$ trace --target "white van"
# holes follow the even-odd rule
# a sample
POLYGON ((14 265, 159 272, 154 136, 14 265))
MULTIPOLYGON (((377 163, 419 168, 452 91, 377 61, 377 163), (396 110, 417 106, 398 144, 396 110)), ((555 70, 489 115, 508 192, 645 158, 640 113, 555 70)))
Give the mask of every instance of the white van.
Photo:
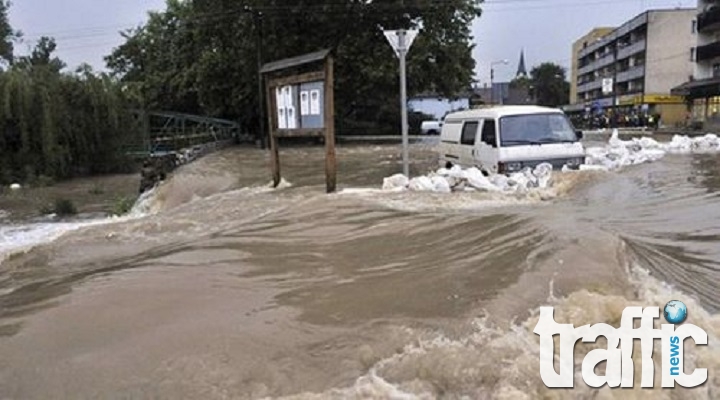
POLYGON ((496 107, 470 110, 447 115, 441 132, 440 143, 437 149, 439 154, 440 166, 448 168, 457 165, 465 167, 477 167, 486 174, 516 172, 528 167, 532 168, 542 163, 551 163, 555 169, 559 169, 566 165, 570 168, 576 169, 585 162, 585 150, 580 141, 582 133, 575 130, 562 110, 535 106, 502 106, 496 107))

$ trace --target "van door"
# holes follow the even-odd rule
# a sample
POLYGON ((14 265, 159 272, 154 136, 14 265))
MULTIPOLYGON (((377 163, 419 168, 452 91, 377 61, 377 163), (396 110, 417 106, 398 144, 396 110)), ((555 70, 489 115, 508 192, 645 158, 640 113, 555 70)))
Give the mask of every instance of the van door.
POLYGON ((496 122, 495 119, 483 119, 481 129, 481 134, 477 139, 473 156, 475 160, 475 164, 483 171, 489 174, 497 173, 498 165, 498 149, 497 145, 498 141, 497 136, 496 122))
POLYGON ((460 149, 459 153, 460 159, 460 164, 466 167, 469 167, 475 165, 475 159, 474 155, 475 151, 475 146, 479 125, 479 121, 475 120, 476 121, 464 121, 460 141, 460 149))

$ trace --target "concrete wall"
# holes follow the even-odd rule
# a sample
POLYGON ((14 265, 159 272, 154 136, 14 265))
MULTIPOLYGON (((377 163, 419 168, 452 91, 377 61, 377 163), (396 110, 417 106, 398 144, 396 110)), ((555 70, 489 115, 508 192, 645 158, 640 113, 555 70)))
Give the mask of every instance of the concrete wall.
POLYGON ((669 94, 671 89, 687 81, 694 71, 694 63, 691 59, 691 48, 695 45, 696 36, 692 31, 692 21, 696 18, 697 9, 683 9, 681 10, 656 10, 649 13, 647 40, 645 87, 645 94, 669 94))

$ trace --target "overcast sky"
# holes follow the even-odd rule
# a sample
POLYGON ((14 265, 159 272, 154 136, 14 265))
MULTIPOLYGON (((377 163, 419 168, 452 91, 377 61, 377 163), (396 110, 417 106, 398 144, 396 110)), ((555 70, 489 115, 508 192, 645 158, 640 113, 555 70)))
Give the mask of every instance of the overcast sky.
MULTIPOLYGON (((596 26, 615 26, 650 8, 696 7, 697 0, 487 0, 483 8, 485 13, 472 25, 477 47, 474 53, 477 63, 476 76, 483 84, 489 81, 490 62, 507 59, 510 64, 496 66, 496 81, 510 80, 515 74, 521 48, 525 49, 527 68, 547 60, 569 67, 572 42, 596 26)), ((104 67, 103 57, 122 41, 117 31, 139 24, 145 20, 148 10, 164 9, 164 0, 15 0, 10 12, 11 22, 15 29, 23 31, 25 36, 24 43, 18 46, 19 51, 26 51, 42 34, 55 37, 58 44, 58 54, 72 69, 85 61, 100 70, 104 67)))

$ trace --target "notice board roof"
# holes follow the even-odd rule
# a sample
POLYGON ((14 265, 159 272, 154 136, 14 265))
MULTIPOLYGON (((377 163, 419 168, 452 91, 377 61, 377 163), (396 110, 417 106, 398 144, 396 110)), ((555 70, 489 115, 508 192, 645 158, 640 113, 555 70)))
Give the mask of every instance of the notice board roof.
POLYGON ((319 51, 298 56, 268 63, 264 65, 260 70, 260 73, 268 73, 299 66, 323 60, 330 54, 331 50, 329 49, 325 49, 319 51))

